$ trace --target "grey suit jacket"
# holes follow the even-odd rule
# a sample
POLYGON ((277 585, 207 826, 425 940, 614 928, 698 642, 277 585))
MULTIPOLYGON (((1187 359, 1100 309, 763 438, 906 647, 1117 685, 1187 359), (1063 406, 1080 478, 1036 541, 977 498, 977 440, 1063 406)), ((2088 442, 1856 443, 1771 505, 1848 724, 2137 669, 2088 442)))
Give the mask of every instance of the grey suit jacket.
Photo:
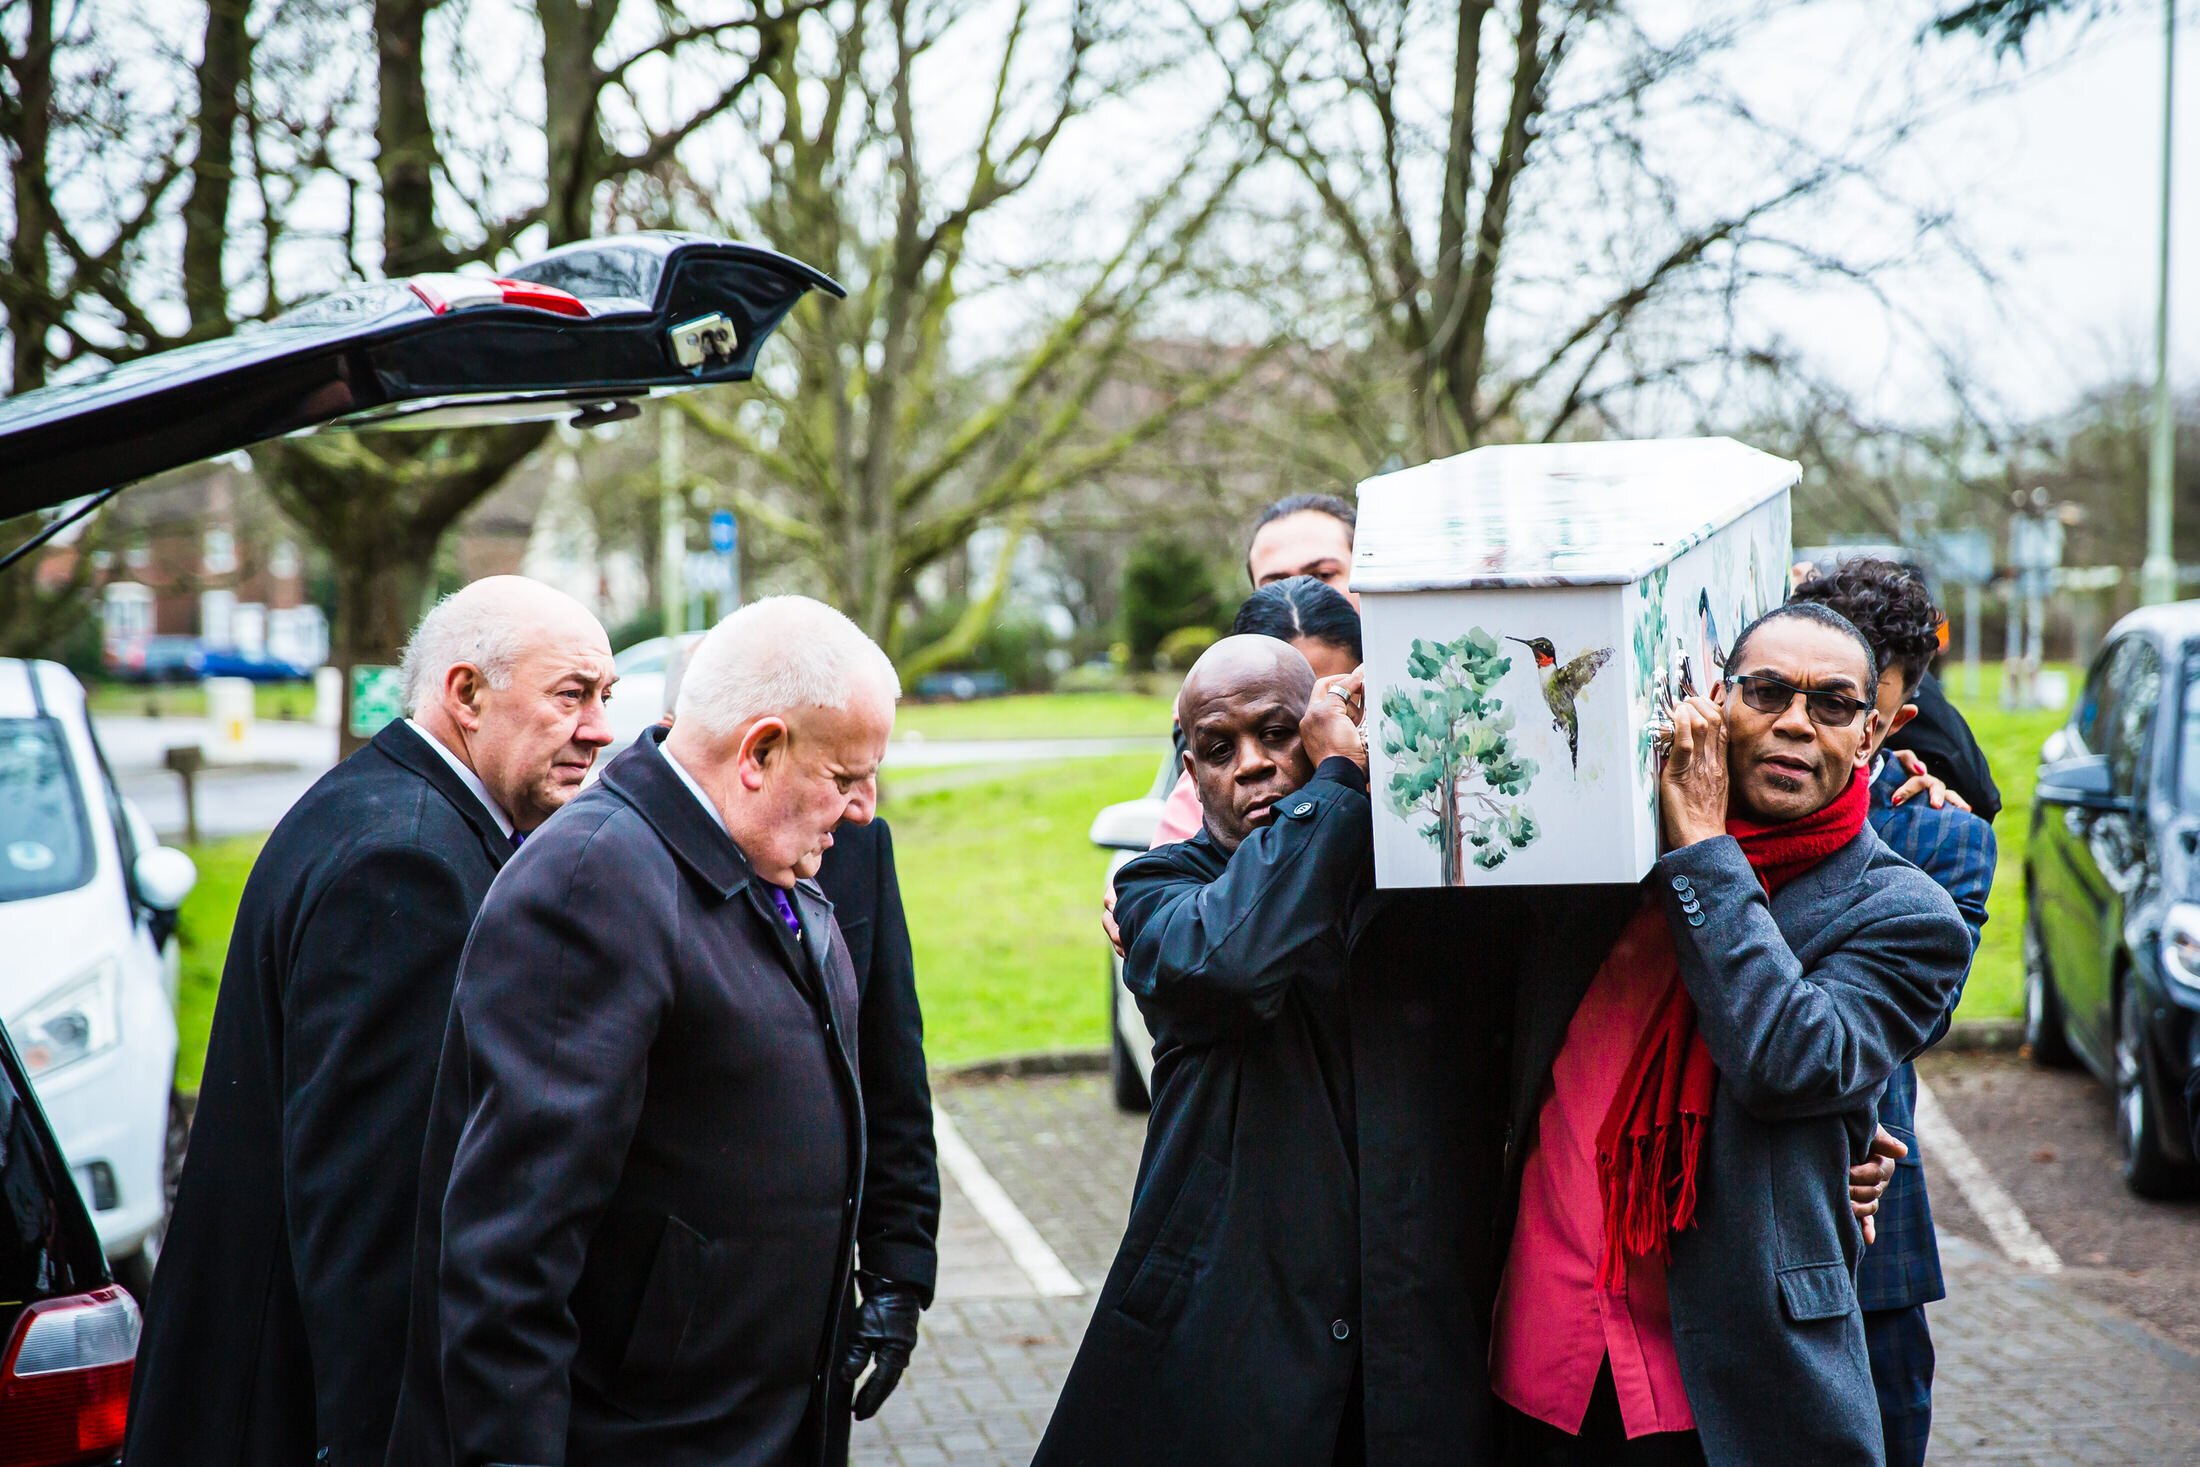
MULTIPOLYGON (((1863 1239, 1847 1205, 1846 1168, 1865 1154, 1877 1099, 1894 1069, 1923 1048, 1969 964, 1970 937, 1940 886, 1888 850, 1867 827, 1848 845, 1768 899, 1737 844, 1725 836, 1665 855, 1646 884, 1664 905, 1703 1036, 1720 1075, 1708 1145, 1699 1170, 1696 1224, 1673 1239, 1668 1281, 1678 1357, 1706 1455, 1714 1467, 1783 1463, 1836 1467, 1883 1462, 1882 1436, 1854 1281, 1863 1239)), ((1642 900, 1641 887, 1555 889, 1539 897, 1517 1016, 1513 1143, 1508 1150, 1505 1219, 1513 1217, 1522 1165, 1566 1025, 1613 941, 1642 900)))

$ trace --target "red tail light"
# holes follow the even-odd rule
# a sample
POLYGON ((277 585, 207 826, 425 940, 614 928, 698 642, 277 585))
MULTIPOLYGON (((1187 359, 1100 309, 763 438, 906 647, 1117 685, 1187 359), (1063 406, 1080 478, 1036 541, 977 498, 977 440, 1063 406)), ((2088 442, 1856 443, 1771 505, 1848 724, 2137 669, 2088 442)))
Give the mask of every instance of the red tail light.
POLYGON ((409 278, 406 283, 413 294, 439 316, 452 311, 492 305, 520 306, 583 319, 590 317, 588 305, 568 292, 535 282, 450 274, 426 274, 409 278))
POLYGON ((566 291, 536 283, 497 278, 494 283, 501 288, 503 303, 507 305, 525 306, 580 318, 589 317, 588 307, 579 299, 566 291))
POLYGON ((122 1289, 112 1286, 92 1293, 36 1303, 25 1309, 0 1357, 0 1467, 61 1467, 105 1461, 118 1453, 122 1443, 140 1321, 136 1305, 122 1289))

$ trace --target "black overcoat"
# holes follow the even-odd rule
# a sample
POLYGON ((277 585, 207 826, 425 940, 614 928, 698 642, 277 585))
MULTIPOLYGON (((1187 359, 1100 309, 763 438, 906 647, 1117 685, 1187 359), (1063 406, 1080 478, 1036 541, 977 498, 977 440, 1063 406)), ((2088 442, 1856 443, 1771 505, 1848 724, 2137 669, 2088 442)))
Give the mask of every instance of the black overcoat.
MULTIPOLYGON (((931 1103, 912 950, 899 889, 890 830, 884 820, 875 818, 865 824, 840 826, 815 878, 832 905, 857 979, 860 1076, 864 1103, 867 1149, 862 1205, 857 1226, 857 1266, 866 1273, 911 1286, 929 1306, 937 1278, 937 1231, 940 1197, 931 1103)), ((853 1383, 841 1380, 837 1369, 830 1377, 827 1461, 843 1464, 849 1456, 853 1383)), ((844 1310, 843 1329, 853 1328, 855 1300, 852 1290, 844 1310)))
POLYGON ((420 1152, 450 995, 470 923, 510 847, 486 809, 420 735, 400 721, 316 782, 274 830, 245 884, 217 1001, 193 1134, 147 1315, 135 1372, 126 1457, 133 1467, 307 1464, 325 1447, 333 1467, 379 1462, 398 1388, 420 1152))
POLYGON ((653 729, 529 839, 491 892, 469 942, 451 1012, 423 1167, 409 1353, 388 1459, 401 1467, 479 1463, 746 1467, 818 1461, 828 1365, 849 1270, 865 1154, 856 1064, 856 982, 827 901, 807 882, 791 893, 804 930, 798 943, 730 838, 665 760, 653 729))
POLYGON ((1486 1355, 1492 1225, 1501 1149, 1502 1049, 1510 931, 1490 917, 1498 906, 1462 892, 1378 894, 1372 890, 1371 814, 1361 771, 1336 758, 1227 858, 1204 833, 1126 864, 1116 882, 1128 980, 1155 1035, 1154 1107, 1127 1234, 1038 1455, 1039 1464, 1191 1463, 1203 1467, 1329 1467, 1343 1432, 1362 1431, 1367 1461, 1401 1464, 1489 1461, 1486 1355))
POLYGON ((937 1279, 937 1236, 940 1196, 931 1102, 911 944, 899 886, 890 830, 883 819, 838 828, 815 880, 832 906, 858 984, 859 1061, 868 1140, 862 1210, 857 1226, 858 1266, 866 1272, 914 1287, 928 1303, 937 1279))

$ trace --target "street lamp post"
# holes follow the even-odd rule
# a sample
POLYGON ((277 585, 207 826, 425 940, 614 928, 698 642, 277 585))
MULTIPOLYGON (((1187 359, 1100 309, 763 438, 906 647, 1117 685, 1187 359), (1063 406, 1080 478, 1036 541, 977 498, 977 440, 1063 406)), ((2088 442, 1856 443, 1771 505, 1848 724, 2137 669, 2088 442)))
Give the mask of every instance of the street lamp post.
POLYGON ((2148 547, 2143 569, 2144 599, 2150 603, 2165 603, 2177 599, 2176 567, 2172 551, 2172 527, 2175 427, 2170 381, 2169 334, 2170 248, 2172 183, 2172 130, 2176 44, 2176 0, 2165 0, 2165 73, 2161 162, 2157 316, 2155 334, 2157 365, 2152 414, 2152 435, 2149 458, 2148 547))

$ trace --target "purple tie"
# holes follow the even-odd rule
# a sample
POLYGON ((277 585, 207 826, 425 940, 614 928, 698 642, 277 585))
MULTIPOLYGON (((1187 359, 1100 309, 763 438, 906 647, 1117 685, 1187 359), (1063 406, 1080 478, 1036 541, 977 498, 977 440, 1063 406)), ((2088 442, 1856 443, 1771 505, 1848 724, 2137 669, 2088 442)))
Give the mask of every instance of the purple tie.
POLYGON ((799 938, 802 931, 800 920, 792 905, 786 890, 775 885, 770 888, 779 915, 793 934, 799 938))

